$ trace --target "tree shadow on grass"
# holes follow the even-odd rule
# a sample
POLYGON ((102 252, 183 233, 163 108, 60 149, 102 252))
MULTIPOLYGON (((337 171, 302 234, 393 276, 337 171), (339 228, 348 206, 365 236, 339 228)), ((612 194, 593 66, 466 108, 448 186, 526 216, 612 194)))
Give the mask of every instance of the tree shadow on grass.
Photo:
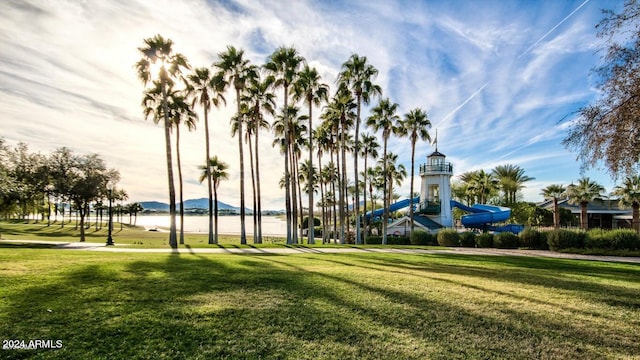
MULTIPOLYGON (((398 256, 305 255, 301 256, 241 256, 190 254, 153 255, 149 254, 91 254, 83 259, 51 252, 46 258, 59 262, 74 261, 78 264, 56 271, 55 265, 44 278, 15 288, 2 298, 5 322, 0 335, 4 338, 47 338, 63 340, 65 346, 62 350, 5 352, 11 359, 35 356, 42 358, 202 358, 387 358, 563 358, 578 348, 578 358, 602 357, 598 349, 588 346, 594 342, 605 348, 623 347, 622 340, 595 335, 581 328, 579 324, 569 324, 514 310, 503 310, 503 317, 478 312, 456 303, 455 299, 444 300, 430 297, 427 293, 398 287, 394 281, 415 278, 429 267, 422 258, 412 257, 393 262, 398 256), (398 272, 389 278, 376 279, 382 270, 398 272), (356 270, 364 272, 365 277, 360 277, 356 270), (583 339, 574 344, 574 338, 583 339)), ((440 265, 440 271, 456 273, 456 264, 440 265)), ((632 349, 623 349, 628 356, 639 355, 632 349)), ((462 269, 464 275, 472 270, 462 269)))

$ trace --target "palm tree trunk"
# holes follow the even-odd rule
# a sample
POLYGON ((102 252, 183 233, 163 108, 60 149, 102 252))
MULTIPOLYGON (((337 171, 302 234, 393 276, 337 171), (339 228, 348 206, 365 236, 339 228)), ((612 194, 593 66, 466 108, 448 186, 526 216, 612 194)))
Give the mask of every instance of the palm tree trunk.
POLYGON ((640 203, 636 202, 632 202, 632 227, 636 232, 640 234, 640 203))
POLYGON ((171 125, 168 116, 168 109, 166 88, 164 78, 161 83, 163 98, 164 126, 165 138, 165 150, 166 154, 167 170, 169 193, 170 230, 169 233, 169 245, 173 248, 177 248, 176 223, 176 212, 175 189, 174 179, 173 174, 172 157, 170 135, 170 131, 171 125))
POLYGON ((214 216, 215 220, 214 227, 214 243, 218 245, 218 201, 217 192, 218 184, 216 183, 213 188, 214 194, 214 216))
POLYGON ((247 242, 246 238, 245 217, 245 192, 244 169, 244 161, 242 139, 242 123, 241 112, 240 89, 236 88, 237 109, 238 123, 238 140, 239 148, 240 170, 240 224, 241 222, 240 241, 244 246, 247 242))
POLYGON ((254 158, 252 146, 251 141, 250 135, 247 140, 250 158, 251 170, 251 181, 253 197, 253 232, 254 244, 258 243, 257 228, 257 215, 256 211, 257 205, 256 182, 254 167, 254 158))
MULTIPOLYGON (((255 152, 255 168, 256 172, 257 202, 257 211, 255 208, 254 210, 257 214, 257 243, 260 244, 262 243, 262 236, 261 201, 260 174, 259 167, 259 153, 258 140, 260 127, 258 124, 256 127, 254 140, 255 144, 254 146, 255 152)), ((258 123, 260 120, 258 118, 258 123)))
POLYGON ((361 110, 361 96, 359 93, 357 96, 357 114, 355 132, 354 164, 355 198, 355 205, 354 209, 355 215, 355 244, 362 244, 361 234, 360 223, 360 215, 359 194, 358 167, 359 145, 359 133, 361 110))
POLYGON ((184 245, 184 211, 183 188, 183 180, 181 167, 180 144, 179 124, 176 124, 176 155, 178 171, 179 189, 179 198, 180 204, 179 208, 180 220, 180 224, 179 243, 184 245))
POLYGON ((308 130, 309 132, 309 164, 307 184, 308 184, 308 220, 307 224, 308 228, 308 244, 315 244, 314 219, 314 185, 313 162, 313 143, 312 120, 312 103, 310 100, 309 105, 309 120, 308 118, 309 126, 308 130))
POLYGON ((285 193, 286 191, 285 200, 286 210, 287 232, 287 244, 293 244, 292 229, 291 197, 290 189, 291 187, 290 181, 289 166, 289 125, 288 102, 288 87, 285 83, 284 88, 284 129, 285 151, 284 161, 285 163, 285 175, 284 173, 285 181, 285 193))
POLYGON ((363 204, 364 208, 363 209, 363 229, 364 227, 363 236, 363 244, 367 244, 368 226, 368 219, 366 215, 367 211, 366 189, 367 189, 366 185, 367 179, 367 161, 368 153, 365 152, 364 156, 363 181, 363 204))
POLYGON ((389 204, 387 201, 388 196, 387 191, 387 138, 385 135, 384 139, 383 162, 383 221, 383 225, 382 244, 385 245, 387 244, 387 225, 389 217, 389 204))
MULTIPOLYGON (((213 231, 213 188, 211 175, 209 166, 207 165, 207 175, 208 197, 208 226, 209 224, 208 233, 208 244, 214 244, 215 242, 213 231)), ((206 156, 205 163, 203 164, 209 164, 210 154, 210 141, 209 137, 208 116, 208 112, 207 107, 203 104, 204 118, 205 134, 206 156)))
POLYGON ((409 208, 410 226, 410 238, 414 230, 413 209, 414 187, 414 180, 415 148, 415 144, 416 144, 415 140, 413 141, 412 141, 411 164, 411 169, 410 192, 410 204, 409 208))
POLYGON ((581 229, 585 231, 588 230, 588 223, 587 202, 583 202, 582 204, 581 202, 581 229))
POLYGON ((340 199, 340 244, 346 244, 345 233, 345 227, 347 219, 345 208, 347 203, 346 199, 348 195, 346 189, 347 189, 346 166, 346 142, 345 138, 346 126, 344 122, 346 119, 341 119, 341 130, 340 134, 341 142, 340 140, 341 148, 341 179, 340 186, 341 190, 340 199))
POLYGON ((291 201, 292 209, 292 234, 293 238, 292 240, 294 244, 299 244, 298 233, 298 210, 297 187, 297 167, 296 165, 292 139, 294 138, 289 133, 289 147, 290 145, 289 156, 291 173, 290 180, 291 201))
POLYGON ((554 215, 553 213, 554 219, 554 228, 557 229, 559 228, 560 224, 559 211, 558 200, 559 199, 554 196, 553 199, 553 207, 554 215))

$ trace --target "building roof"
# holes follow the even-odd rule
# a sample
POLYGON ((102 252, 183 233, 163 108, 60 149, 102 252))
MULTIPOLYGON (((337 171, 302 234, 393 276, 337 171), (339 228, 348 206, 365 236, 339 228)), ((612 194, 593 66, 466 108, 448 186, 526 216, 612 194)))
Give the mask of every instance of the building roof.
MULTIPOLYGON (((603 200, 590 202, 587 206, 587 213, 596 214, 615 214, 622 215, 631 214, 632 210, 630 209, 620 208, 617 199, 607 199, 603 200)), ((580 204, 570 204, 568 199, 558 199, 558 206, 569 210, 573 213, 579 214, 581 212, 581 208, 580 204)), ((538 204, 538 206, 549 210, 553 210, 553 200, 547 200, 538 204)))
POLYGON ((435 151, 426 157, 429 157, 427 158, 432 157, 437 157, 435 156, 442 157, 446 157, 445 155, 436 150, 437 151, 435 151))

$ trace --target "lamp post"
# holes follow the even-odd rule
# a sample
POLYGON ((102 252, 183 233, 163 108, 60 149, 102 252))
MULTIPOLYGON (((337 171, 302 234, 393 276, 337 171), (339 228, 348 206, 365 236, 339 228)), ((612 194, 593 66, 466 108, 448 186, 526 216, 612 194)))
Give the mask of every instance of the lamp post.
POLYGON ((109 203, 108 208, 108 234, 106 244, 108 246, 113 246, 114 244, 112 236, 112 222, 113 220, 112 201, 113 185, 110 180, 107 184, 107 194, 109 203))

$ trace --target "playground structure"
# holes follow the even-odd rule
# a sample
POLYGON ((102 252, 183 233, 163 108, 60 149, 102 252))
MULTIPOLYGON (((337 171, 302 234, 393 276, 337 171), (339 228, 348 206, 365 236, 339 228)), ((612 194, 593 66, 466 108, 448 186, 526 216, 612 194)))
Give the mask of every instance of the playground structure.
MULTIPOLYGON (((438 151, 436 146, 436 151, 427 156, 427 163, 420 166, 421 183, 420 196, 411 199, 405 199, 390 205, 388 210, 392 212, 409 207, 413 202, 414 208, 414 222, 431 231, 437 231, 441 228, 454 227, 453 208, 457 208, 469 213, 461 217, 461 222, 464 227, 486 231, 520 233, 523 229, 522 225, 509 224, 500 226, 495 225, 507 221, 511 215, 511 208, 482 204, 476 204, 469 206, 460 203, 452 199, 451 188, 451 178, 453 174, 453 165, 446 161, 446 156, 438 151)), ((383 215, 384 208, 368 212, 365 216, 370 217, 379 217, 383 215)), ((391 228, 388 233, 394 234, 399 232, 391 228)))

